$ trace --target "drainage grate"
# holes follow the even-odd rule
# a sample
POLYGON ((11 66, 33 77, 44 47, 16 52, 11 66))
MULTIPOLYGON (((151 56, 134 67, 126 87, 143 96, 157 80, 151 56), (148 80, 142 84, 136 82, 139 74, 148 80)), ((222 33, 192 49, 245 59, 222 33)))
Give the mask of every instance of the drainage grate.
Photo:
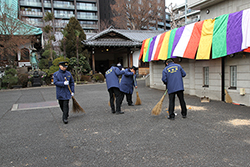
POLYGON ((13 104, 13 106, 11 110, 11 111, 24 110, 38 109, 45 108, 59 107, 59 105, 57 101, 45 101, 45 102, 29 103, 23 103, 17 104, 13 104))

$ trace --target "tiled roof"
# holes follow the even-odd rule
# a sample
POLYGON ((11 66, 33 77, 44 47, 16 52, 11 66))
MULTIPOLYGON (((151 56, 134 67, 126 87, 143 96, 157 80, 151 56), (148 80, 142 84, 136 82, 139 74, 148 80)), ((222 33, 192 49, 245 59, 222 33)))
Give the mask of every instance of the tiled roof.
POLYGON ((141 46, 144 39, 150 38, 163 33, 163 31, 159 31, 139 30, 130 30, 118 29, 114 29, 111 25, 111 27, 101 32, 94 35, 86 40, 82 41, 85 46, 121 46, 119 47, 126 46, 130 46, 128 47, 137 46, 141 46), (125 38, 105 38, 104 36, 109 33, 113 33, 111 32, 118 34, 125 38))

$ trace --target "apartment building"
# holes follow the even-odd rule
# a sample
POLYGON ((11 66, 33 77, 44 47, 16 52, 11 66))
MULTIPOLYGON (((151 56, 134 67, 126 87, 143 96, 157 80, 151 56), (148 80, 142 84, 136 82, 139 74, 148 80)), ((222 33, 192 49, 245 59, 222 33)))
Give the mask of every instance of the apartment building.
POLYGON ((99 31, 100 20, 99 11, 99 0, 75 0, 71 1, 65 0, 19 0, 19 18, 20 18, 27 23, 32 24, 32 25, 40 28, 45 26, 43 19, 46 12, 54 13, 55 19, 54 23, 53 23, 56 30, 64 28, 68 24, 70 17, 76 17, 80 23, 85 33, 94 33, 99 31))
POLYGON ((183 4, 181 4, 175 7, 174 7, 173 11, 174 15, 174 19, 177 24, 177 27, 179 27, 183 26, 187 24, 193 23, 199 21, 200 21, 200 10, 196 10, 192 9, 189 8, 188 3, 185 8, 185 3, 183 4), (186 9, 186 13, 185 11, 186 9))

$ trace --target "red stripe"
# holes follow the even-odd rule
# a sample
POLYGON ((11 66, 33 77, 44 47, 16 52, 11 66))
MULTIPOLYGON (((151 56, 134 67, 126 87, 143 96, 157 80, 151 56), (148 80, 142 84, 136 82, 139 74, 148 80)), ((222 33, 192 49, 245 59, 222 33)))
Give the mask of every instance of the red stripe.
POLYGON ((165 36, 166 32, 164 33, 160 36, 160 37, 156 50, 154 57, 153 61, 154 60, 158 60, 158 56, 162 45, 163 40, 165 36))
POLYGON ((247 47, 249 48, 242 50, 245 52, 249 52, 250 54, 250 47, 247 47))
POLYGON ((200 21, 200 22, 195 23, 192 34, 191 35, 190 39, 187 46, 183 56, 185 58, 194 59, 196 54, 197 49, 199 45, 201 34, 202 28, 204 21, 200 21))
POLYGON ((143 54, 144 47, 146 39, 144 40, 143 41, 141 48, 140 55, 139 56, 139 60, 142 58, 143 54))

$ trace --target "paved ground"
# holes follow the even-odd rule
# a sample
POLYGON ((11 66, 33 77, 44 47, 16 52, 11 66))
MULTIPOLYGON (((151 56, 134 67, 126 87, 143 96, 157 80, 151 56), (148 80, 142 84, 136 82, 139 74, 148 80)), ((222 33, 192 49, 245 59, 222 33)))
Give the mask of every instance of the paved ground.
MULTIPOLYGON (((13 166, 20 167, 25 166, 46 167, 50 166, 67 167, 72 167, 79 166, 90 167, 94 166, 99 167, 143 167, 147 166, 152 167, 161 167, 165 166, 182 167, 188 166, 225 167, 233 166, 238 167, 245 167, 250 166, 250 112, 249 107, 243 106, 238 106, 218 101, 212 101, 209 103, 201 103, 199 98, 192 96, 185 95, 188 111, 188 116, 185 120, 181 118, 179 106, 179 102, 176 100, 176 111, 178 114, 174 121, 166 119, 167 116, 166 109, 168 105, 168 97, 165 98, 161 115, 157 116, 151 116, 151 110, 160 99, 164 92, 146 87, 143 80, 140 80, 138 89, 140 97, 142 101, 142 105, 132 107, 123 102, 122 109, 126 114, 120 115, 112 115, 108 103, 108 94, 105 84, 85 85, 78 85, 76 88, 75 98, 87 113, 70 113, 69 124, 65 125, 61 119, 62 114, 55 102, 55 87, 49 87, 11 90, 7 91, 0 91, 0 167, 9 167, 13 166), (38 104, 39 108, 34 108, 33 103, 38 104)), ((132 99, 136 99, 135 93, 132 99)))

